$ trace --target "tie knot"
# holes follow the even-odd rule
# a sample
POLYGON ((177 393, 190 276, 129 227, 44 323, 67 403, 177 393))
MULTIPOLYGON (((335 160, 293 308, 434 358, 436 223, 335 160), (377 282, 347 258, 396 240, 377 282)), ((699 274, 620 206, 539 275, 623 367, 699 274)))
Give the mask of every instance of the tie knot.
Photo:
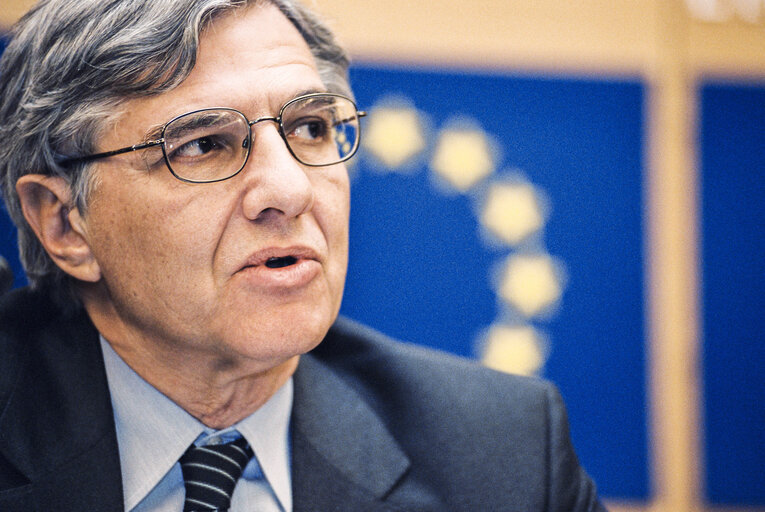
POLYGON ((191 446, 180 459, 186 492, 183 512, 195 512, 224 511, 230 509, 230 500, 235 486, 245 467, 253 456, 252 450, 245 438, 241 437, 227 444, 204 446, 191 446))

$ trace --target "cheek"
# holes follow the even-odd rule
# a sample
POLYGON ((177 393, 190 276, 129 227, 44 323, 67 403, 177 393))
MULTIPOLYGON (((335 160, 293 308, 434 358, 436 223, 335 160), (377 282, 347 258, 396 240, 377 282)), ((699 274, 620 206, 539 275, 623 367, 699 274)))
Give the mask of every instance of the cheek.
POLYGON ((99 194, 91 204, 90 215, 92 221, 90 233, 93 251, 104 271, 104 277, 124 281, 126 277, 150 286, 165 276, 182 271, 187 272, 210 261, 210 255, 205 253, 211 246, 209 240, 214 238, 217 227, 213 221, 216 217, 215 213, 210 211, 209 202, 206 207, 197 201, 179 200, 168 201, 167 197, 172 197, 172 191, 165 191, 161 200, 144 188, 139 198, 135 193, 99 194))
POLYGON ((343 166, 343 171, 330 175, 321 184, 316 186, 316 197, 315 212, 327 239, 330 249, 344 253, 333 255, 343 260, 347 258, 350 205, 350 187, 347 172, 343 166))
POLYGON ((314 210, 317 219, 326 238, 330 255, 329 278, 333 296, 339 307, 346 276, 348 255, 350 200, 349 179, 343 167, 343 172, 330 176, 334 179, 324 181, 321 187, 316 187, 316 202, 314 210))

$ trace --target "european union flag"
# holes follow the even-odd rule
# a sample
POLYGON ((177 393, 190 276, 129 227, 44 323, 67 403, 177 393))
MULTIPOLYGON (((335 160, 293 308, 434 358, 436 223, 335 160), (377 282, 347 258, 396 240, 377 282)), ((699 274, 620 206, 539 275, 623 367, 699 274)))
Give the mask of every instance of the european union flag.
POLYGON ((370 111, 362 130, 363 151, 353 169, 349 276, 342 312, 396 337, 483 360, 488 365, 509 371, 541 374, 556 381, 568 403, 573 437, 581 458, 606 497, 643 500, 649 497, 646 414, 642 212, 644 90, 641 83, 607 79, 552 79, 486 73, 384 68, 357 64, 351 71, 352 83, 360 107, 370 111))

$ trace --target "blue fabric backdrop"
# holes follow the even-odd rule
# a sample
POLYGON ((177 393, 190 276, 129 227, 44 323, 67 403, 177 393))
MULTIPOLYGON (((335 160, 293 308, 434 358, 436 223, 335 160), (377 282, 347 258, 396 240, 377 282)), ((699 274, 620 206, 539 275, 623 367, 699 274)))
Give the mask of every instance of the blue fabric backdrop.
POLYGON ((702 216, 703 350, 705 487, 709 501, 715 504, 765 506, 765 388, 763 376, 765 365, 765 210, 765 84, 707 82, 700 87, 701 109, 700 146, 701 150, 702 216))

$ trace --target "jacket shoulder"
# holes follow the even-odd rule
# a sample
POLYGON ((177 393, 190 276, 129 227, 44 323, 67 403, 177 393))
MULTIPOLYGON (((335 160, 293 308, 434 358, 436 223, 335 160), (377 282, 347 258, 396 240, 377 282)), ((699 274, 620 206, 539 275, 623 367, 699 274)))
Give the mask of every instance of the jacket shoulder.
POLYGON ((0 297, 0 355, 0 369, 5 370, 18 366, 20 356, 33 349, 38 339, 53 328, 60 328, 64 322, 74 319, 72 314, 61 311, 53 302, 49 295, 43 290, 34 290, 28 287, 24 287, 10 291, 0 297))
POLYGON ((413 463, 412 475, 441 490, 447 502, 454 504, 456 509, 470 509, 481 503, 488 510, 511 501, 528 510, 600 510, 593 485, 580 466, 570 441, 565 407, 555 385, 542 379, 505 374, 483 367, 478 363, 430 349, 399 342, 346 319, 339 319, 315 352, 316 356, 353 387, 376 412, 413 463), (451 468, 464 475, 468 471, 471 490, 466 490, 463 480, 453 479, 443 468, 451 468))
POLYGON ((25 340, 29 338, 29 334, 39 323, 38 310, 35 306, 36 301, 33 293, 28 288, 22 288, 7 293, 0 297, 0 411, 6 402, 25 360, 28 352, 25 340))
POLYGON ((342 318, 334 325, 324 342, 319 345, 316 355, 350 385, 384 420, 395 436, 409 443, 408 449, 417 451, 426 431, 428 441, 450 447, 443 452, 457 460, 492 461, 501 456, 543 463, 550 424, 551 408, 563 407, 556 387, 542 379, 505 374, 483 367, 476 362, 431 349, 393 340, 373 330, 342 318))
POLYGON ((502 373, 485 367, 474 361, 436 350, 392 339, 370 328, 345 318, 339 318, 324 341, 315 352, 318 357, 341 373, 347 379, 363 388, 386 387, 394 380, 402 391, 412 399, 421 394, 423 399, 432 400, 441 397, 463 402, 475 411, 481 404, 501 406, 511 403, 517 408, 527 402, 534 406, 538 406, 548 399, 549 393, 556 393, 554 385, 542 379, 502 373))

